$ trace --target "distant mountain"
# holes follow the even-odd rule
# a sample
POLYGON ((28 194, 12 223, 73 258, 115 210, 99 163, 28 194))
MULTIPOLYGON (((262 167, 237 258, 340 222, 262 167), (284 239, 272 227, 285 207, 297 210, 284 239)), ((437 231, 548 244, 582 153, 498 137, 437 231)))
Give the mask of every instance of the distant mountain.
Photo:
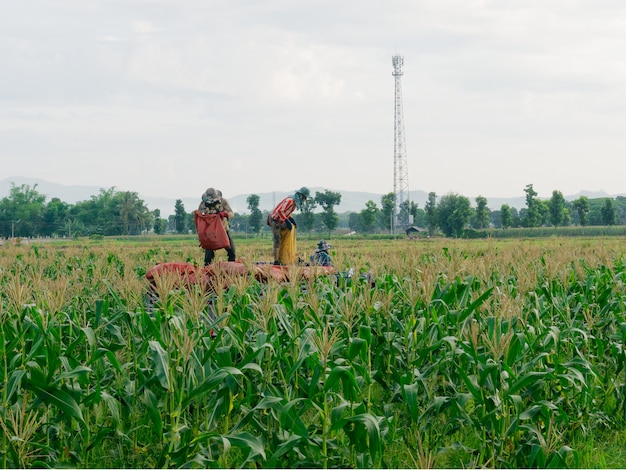
POLYGON ((48 197, 45 201, 49 201, 53 198, 56 197, 65 202, 72 204, 81 201, 89 200, 91 196, 99 194, 101 188, 96 186, 87 186, 75 185, 69 186, 51 182, 42 179, 26 177, 16 176, 0 180, 0 197, 5 197, 9 195, 13 183, 17 187, 24 185, 32 187, 36 185, 36 191, 48 197))
MULTIPOLYGON (((37 185, 36 190, 47 197, 47 202, 55 197, 70 204, 91 199, 91 196, 98 195, 102 189, 110 189, 96 186, 64 185, 47 181, 42 179, 25 177, 11 177, 0 180, 0 199, 9 195, 12 182, 17 186, 25 185, 32 186, 37 185)), ((336 209, 337 213, 350 212, 359 212, 364 209, 367 201, 372 200, 380 207, 382 194, 366 192, 334 190, 342 194, 341 203, 336 209)), ((150 210, 159 209, 162 217, 166 218, 174 213, 176 199, 150 196, 138 194, 150 210)), ((272 209, 276 203, 289 194, 288 192, 267 192, 265 193, 256 193, 260 199, 259 208, 263 211, 272 209)), ((525 207, 525 196, 513 198, 488 198, 488 206, 493 210, 499 210, 503 204, 520 209, 525 207)), ((240 213, 248 213, 247 200, 249 193, 227 197, 234 211, 240 213)), ((417 203, 420 208, 424 208, 428 198, 428 192, 418 190, 409 192, 409 199, 417 203)), ((582 191, 574 195, 565 196, 566 200, 570 201, 578 198, 583 195, 589 198, 615 197, 603 192, 582 191)), ((181 197, 185 209, 188 213, 197 208, 200 198, 181 197)), ((326 188, 310 188, 312 196, 318 191, 322 192, 326 188)), ((475 197, 468 196, 473 205, 475 197)))
MULTIPOLYGON (((13 177, 0 180, 0 198, 7 196, 10 192, 12 182, 17 186, 25 185, 32 186, 37 185, 37 191, 46 196, 48 201, 55 197, 65 202, 72 204, 90 199, 94 195, 98 195, 103 187, 93 186, 64 185, 47 181, 42 179, 25 177, 13 177)), ((336 208, 336 212, 359 212, 364 208, 367 201, 371 200, 380 205, 382 194, 375 193, 334 190, 342 193, 341 204, 336 208)), ((142 199, 150 210, 159 209, 163 218, 174 213, 176 199, 150 196, 139 194, 140 199, 142 199)), ((259 208, 263 211, 269 211, 279 202, 290 193, 282 191, 256 193, 259 197, 259 208)), ((227 197, 234 211, 240 213, 249 213, 247 199, 250 194, 241 194, 231 197, 227 197)), ((428 198, 428 193, 421 191, 410 191, 409 198, 423 207, 428 198)), ((180 197, 187 213, 196 208, 199 203, 199 198, 192 198, 180 197)), ((327 188, 309 188, 313 197, 317 191, 322 192, 327 188)))

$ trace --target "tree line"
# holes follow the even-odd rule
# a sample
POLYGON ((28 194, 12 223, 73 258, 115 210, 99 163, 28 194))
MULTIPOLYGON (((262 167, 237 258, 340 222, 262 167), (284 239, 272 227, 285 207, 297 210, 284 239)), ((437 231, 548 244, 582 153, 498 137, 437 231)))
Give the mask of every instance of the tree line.
MULTIPOLYGON (((460 237, 468 229, 484 229, 492 227, 505 230, 509 228, 560 227, 573 225, 584 226, 609 226, 626 224, 626 197, 589 199, 584 195, 572 201, 566 201, 561 191, 554 190, 550 199, 540 200, 531 183, 524 188, 526 207, 519 210, 504 203, 499 210, 490 210, 486 197, 478 196, 473 207, 469 198, 455 193, 450 193, 438 198, 435 192, 430 192, 424 208, 419 208, 412 203, 408 206, 400 209, 399 217, 410 215, 414 225, 426 229, 430 235, 440 233, 449 237, 460 237)), ((360 213, 350 214, 350 228, 358 231, 369 232, 377 230, 389 230, 390 215, 393 210, 393 192, 381 197, 381 206, 379 210, 373 201, 369 201, 360 213)), ((408 225, 405 218, 404 226, 408 225)))
POLYGON ((136 235, 158 230, 163 234, 165 221, 160 218, 160 211, 156 210, 151 212, 136 192, 118 191, 113 188, 106 190, 102 189, 99 194, 93 196, 88 200, 70 204, 55 198, 46 203, 46 196, 37 191, 37 186, 24 185, 18 186, 13 184, 8 195, 0 200, 0 237, 73 237, 95 235, 136 235))
MULTIPOLYGON (((334 208, 341 203, 341 193, 328 190, 316 192, 315 196, 305 199, 298 213, 294 215, 299 231, 310 232, 314 231, 321 232, 327 231, 329 234, 337 228, 340 218, 334 208), (315 213, 317 208, 321 208, 321 213, 315 213)), ((243 214, 235 213, 235 217, 229 221, 231 231, 248 233, 257 235, 264 230, 268 230, 266 221, 270 211, 263 211, 259 208, 260 196, 252 193, 246 200, 249 214, 243 214)), ((175 202, 174 228, 177 233, 186 233, 195 230, 193 218, 193 210, 187 213, 181 199, 175 202)))
MULTIPOLYGON (((30 186, 25 184, 18 186, 12 184, 9 195, 0 199, 0 238, 29 237, 73 237, 98 235, 107 236, 176 233, 180 234, 191 233, 195 231, 193 212, 196 208, 187 211, 181 199, 175 200, 174 213, 166 219, 161 217, 159 208, 151 212, 136 192, 117 191, 114 187, 102 190, 88 200, 70 204, 57 198, 46 201, 46 196, 37 191, 37 185, 30 186)), ((298 216, 298 229, 306 231, 320 229, 319 221, 329 233, 336 229, 340 218, 334 209, 341 201, 341 193, 326 190, 307 200, 298 216), (321 214, 313 213, 317 207, 323 208, 321 214)), ((250 215, 236 214, 231 223, 231 230, 257 234, 264 228, 268 212, 259 210, 259 196, 252 194, 247 199, 250 215)))
MULTIPOLYGON (((54 197, 46 203, 46 196, 38 192, 36 185, 12 185, 9 195, 0 200, 0 237, 62 237, 128 235, 176 233, 191 233, 195 231, 193 216, 194 208, 187 210, 180 198, 175 201, 174 214, 164 219, 157 208, 151 212, 136 192, 118 191, 114 188, 103 189, 88 200, 70 204, 54 197)), ((480 230, 491 227, 504 230, 517 227, 619 225, 626 225, 626 197, 588 199, 584 195, 569 203, 560 191, 554 190, 550 199, 540 199, 531 183, 524 188, 526 207, 520 209, 504 204, 497 210, 490 210, 486 197, 478 196, 473 207, 469 198, 455 193, 449 193, 439 197, 431 191, 423 209, 411 201, 404 201, 398 208, 397 220, 402 228, 411 225, 424 229, 431 235, 440 234, 450 237, 460 237, 468 229, 480 230)), ((392 229, 395 206, 394 193, 383 194, 379 204, 369 199, 361 211, 338 214, 334 208, 341 203, 341 193, 329 190, 315 192, 315 196, 307 199, 295 216, 299 231, 331 234, 340 224, 358 233, 389 233, 392 229)), ((256 235, 267 230, 266 221, 269 212, 259 209, 260 196, 251 193, 247 199, 249 214, 236 213, 231 222, 231 231, 256 235)))

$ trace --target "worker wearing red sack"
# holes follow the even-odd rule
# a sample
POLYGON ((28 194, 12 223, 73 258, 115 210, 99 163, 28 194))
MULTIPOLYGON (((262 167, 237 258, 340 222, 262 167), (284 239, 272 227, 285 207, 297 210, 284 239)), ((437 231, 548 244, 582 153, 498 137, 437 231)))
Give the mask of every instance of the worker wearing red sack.
MULTIPOLYGON (((236 253, 234 244, 229 231, 228 219, 233 218, 234 213, 227 199, 222 196, 222 192, 213 188, 209 188, 202 194, 202 200, 198 208, 199 212, 211 214, 219 214, 223 225, 229 240, 230 246, 226 250, 228 257, 228 261, 236 262, 236 253)), ((211 264, 215 255, 215 250, 205 249, 204 266, 211 264)))
POLYGON ((281 230, 287 229, 292 230, 296 225, 295 221, 292 216, 294 211, 301 208, 303 202, 310 196, 309 188, 303 187, 291 195, 286 197, 276 205, 269 215, 266 223, 271 227, 273 235, 273 249, 274 265, 280 264, 279 250, 281 243, 281 230))

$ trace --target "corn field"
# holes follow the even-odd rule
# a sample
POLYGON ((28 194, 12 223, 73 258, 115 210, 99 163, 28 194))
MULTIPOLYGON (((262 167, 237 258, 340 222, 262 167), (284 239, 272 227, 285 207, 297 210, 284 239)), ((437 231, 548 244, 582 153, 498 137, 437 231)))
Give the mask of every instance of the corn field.
MULTIPOLYGON (((332 259, 342 274, 299 283, 260 283, 244 276, 214 294, 192 286, 185 290, 167 275, 157 280, 157 297, 148 302, 145 274, 153 265, 170 261, 202 263, 203 254, 192 238, 175 243, 95 241, 0 246, 0 358, 0 456, 3 467, 156 468, 184 467, 217 468, 489 467, 494 468, 626 466, 626 392, 626 262, 623 237, 587 239, 496 240, 333 240, 332 259), (610 459, 597 448, 600 441, 613 442, 610 459)), ((242 240, 237 247, 245 263, 270 257, 271 241, 242 240)), ((306 259, 317 242, 298 241, 306 259)))

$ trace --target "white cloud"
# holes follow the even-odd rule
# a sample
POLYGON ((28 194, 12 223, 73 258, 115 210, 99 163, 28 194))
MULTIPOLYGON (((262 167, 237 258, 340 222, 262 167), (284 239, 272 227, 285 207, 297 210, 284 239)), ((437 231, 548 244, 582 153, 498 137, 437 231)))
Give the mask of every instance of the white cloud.
POLYGON ((626 117, 626 5, 619 1, 541 0, 482 1, 454 0, 379 1, 283 0, 142 0, 77 2, 68 0, 27 0, 0 5, 0 143, 5 176, 22 174, 67 183, 89 177, 94 184, 119 186, 148 195, 192 196, 218 176, 224 193, 261 192, 307 185, 333 188, 387 192, 392 189, 393 126, 393 83, 391 57, 395 52, 405 56, 403 91, 410 189, 492 196, 521 196, 525 185, 574 192, 584 189, 626 193, 620 176, 626 172, 622 123, 626 117), (198 172, 208 162, 212 171, 198 172))
POLYGON ((133 23, 133 29, 136 34, 143 35, 151 35, 159 32, 161 30, 156 26, 152 22, 144 20, 135 20, 133 23))

